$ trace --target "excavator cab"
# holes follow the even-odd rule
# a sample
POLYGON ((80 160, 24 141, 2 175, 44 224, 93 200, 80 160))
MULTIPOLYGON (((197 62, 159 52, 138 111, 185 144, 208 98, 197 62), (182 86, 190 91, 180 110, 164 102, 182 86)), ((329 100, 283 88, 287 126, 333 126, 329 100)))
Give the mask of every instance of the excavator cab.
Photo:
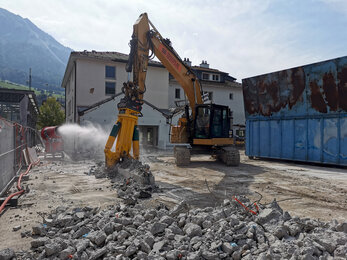
POLYGON ((203 105, 196 105, 196 115, 194 123, 194 137, 192 138, 199 139, 224 138, 229 138, 230 122, 230 109, 226 106, 211 104, 205 104, 203 105))

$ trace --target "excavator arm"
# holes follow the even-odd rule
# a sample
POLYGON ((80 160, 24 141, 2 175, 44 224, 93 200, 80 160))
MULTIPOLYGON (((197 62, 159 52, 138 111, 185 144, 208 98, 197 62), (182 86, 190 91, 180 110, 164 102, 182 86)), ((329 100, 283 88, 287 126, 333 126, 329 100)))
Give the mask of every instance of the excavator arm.
MULTIPOLYGON (((145 91, 145 81, 149 57, 149 51, 151 50, 153 55, 157 57, 165 67, 174 77, 183 88, 189 102, 189 106, 194 114, 196 104, 203 104, 201 85, 196 75, 189 67, 185 65, 183 61, 172 47, 170 40, 163 38, 155 27, 148 18, 147 13, 142 13, 134 25, 132 39, 130 43, 131 49, 129 60, 127 67, 127 72, 131 72, 132 67, 134 68, 133 79, 133 83, 138 86, 140 91, 145 91)), ((141 94, 139 98, 143 98, 141 94)))
MULTIPOLYGON (((190 67, 186 65, 172 47, 169 40, 163 38, 154 26, 149 20, 147 14, 143 12, 137 20, 133 27, 133 34, 130 43, 131 49, 128 62, 126 66, 127 73, 133 72, 133 82, 128 76, 128 82, 124 83, 122 90, 124 96, 118 105, 119 114, 118 119, 111 132, 105 147, 105 158, 107 167, 111 168, 124 157, 132 157, 138 160, 139 154, 139 145, 137 123, 137 117, 142 116, 141 112, 143 101, 143 96, 146 90, 145 83, 150 51, 157 57, 183 88, 191 109, 191 117, 194 118, 196 105, 203 104, 202 91, 201 85, 197 77, 190 67), (117 137, 117 140, 115 152, 110 151, 117 137), (131 148, 133 148, 133 156, 130 155, 131 148)), ((189 124, 189 118, 183 118, 179 121, 180 127, 176 129, 176 136, 182 135, 177 131, 188 131, 186 125, 189 124)), ((189 113, 186 111, 187 117, 189 113)))

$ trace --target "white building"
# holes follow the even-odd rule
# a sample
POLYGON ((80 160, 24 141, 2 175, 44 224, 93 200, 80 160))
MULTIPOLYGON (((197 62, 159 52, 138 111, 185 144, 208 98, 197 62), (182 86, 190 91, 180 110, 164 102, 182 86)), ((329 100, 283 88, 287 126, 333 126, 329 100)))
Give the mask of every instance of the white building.
MULTIPOLYGON (((62 87, 65 88, 66 106, 66 122, 79 122, 78 112, 82 111, 94 104, 120 93, 124 82, 128 80, 128 75, 124 69, 128 59, 128 55, 116 52, 98 52, 94 51, 90 52, 85 51, 81 52, 71 52, 62 83, 62 87)), ((161 63, 154 61, 150 61, 146 81, 147 90, 145 95, 148 102, 154 103, 161 108, 168 108, 168 72, 161 63)))
MULTIPOLYGON (((65 89, 66 97, 66 122, 71 123, 87 124, 89 122, 101 125, 106 131, 110 131, 118 115, 117 104, 122 96, 121 89, 123 85, 128 79, 128 74, 124 69, 129 56, 116 52, 85 52, 72 52, 69 59, 62 84, 65 89)), ((171 146, 169 139, 168 109, 176 106, 176 101, 184 100, 185 96, 183 90, 172 77, 161 63, 150 60, 146 80, 146 92, 144 96, 145 103, 142 112, 144 116, 139 118, 140 142, 150 144, 165 149, 171 146)), ((208 68, 208 64, 203 63, 192 67, 200 78, 205 92, 209 92, 213 103, 229 106, 233 112, 234 118, 234 124, 245 124, 241 84, 224 72, 208 68)), ((178 116, 172 119, 172 124, 177 121, 178 116)))
MULTIPOLYGON (((204 60, 199 66, 191 66, 189 59, 185 59, 184 62, 191 67, 196 74, 199 79, 202 86, 204 92, 208 94, 209 98, 212 102, 216 104, 228 106, 232 112, 233 118, 233 124, 238 125, 245 125, 245 118, 243 101, 243 97, 242 84, 236 82, 236 78, 228 75, 228 73, 220 71, 216 69, 209 68, 209 64, 204 60)), ((169 87, 169 106, 174 107, 176 103, 182 103, 185 97, 183 89, 174 78, 170 74, 169 87)))

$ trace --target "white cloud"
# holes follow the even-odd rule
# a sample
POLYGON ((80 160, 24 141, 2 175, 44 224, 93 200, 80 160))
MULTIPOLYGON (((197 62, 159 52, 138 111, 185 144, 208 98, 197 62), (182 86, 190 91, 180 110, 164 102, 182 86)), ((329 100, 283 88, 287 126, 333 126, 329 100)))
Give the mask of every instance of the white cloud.
MULTIPOLYGON (((76 50, 100 50, 117 51, 125 53, 129 52, 128 43, 132 33, 132 26, 141 13, 147 12, 150 19, 164 37, 170 38, 174 47, 182 58, 189 57, 193 64, 198 64, 203 60, 207 60, 213 68, 222 70, 239 79, 246 77, 316 61, 322 58, 321 50, 312 48, 308 50, 300 48, 301 28, 301 21, 293 22, 281 17, 270 16, 272 0, 236 0, 230 1, 226 0, 214 1, 205 0, 177 1, 161 0, 149 1, 135 0, 129 1, 111 0, 62 0, 58 1, 54 0, 1 0, 0 6, 31 20, 39 27, 54 37, 63 44, 76 50)), ((332 0, 339 5, 343 5, 342 1, 332 0)))

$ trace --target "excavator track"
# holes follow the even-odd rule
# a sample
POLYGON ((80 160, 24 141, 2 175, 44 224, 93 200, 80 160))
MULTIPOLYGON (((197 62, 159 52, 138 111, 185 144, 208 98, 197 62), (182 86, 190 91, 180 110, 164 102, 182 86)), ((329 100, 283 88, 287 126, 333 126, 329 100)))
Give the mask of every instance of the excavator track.
POLYGON ((190 163, 191 156, 189 148, 180 146, 176 146, 174 147, 174 151, 175 161, 177 166, 188 166, 190 163))
POLYGON ((228 166, 238 166, 240 163, 240 155, 239 150, 233 147, 223 147, 221 150, 219 155, 218 158, 224 163, 228 166))

